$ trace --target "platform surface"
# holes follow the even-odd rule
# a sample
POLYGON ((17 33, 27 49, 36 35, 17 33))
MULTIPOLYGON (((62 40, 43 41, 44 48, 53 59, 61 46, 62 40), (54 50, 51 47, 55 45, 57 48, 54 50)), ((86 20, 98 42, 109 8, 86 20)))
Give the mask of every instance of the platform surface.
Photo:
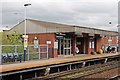
POLYGON ((77 61, 90 59, 99 58, 109 57, 113 56, 117 56, 118 55, 119 57, 120 54, 116 53, 112 53, 108 54, 98 54, 92 55, 88 54, 84 55, 78 55, 70 57, 55 58, 48 59, 44 60, 40 60, 28 61, 20 63, 9 64, 1 65, 0 66, 0 72, 4 72, 16 70, 19 70, 28 68, 37 67, 50 65, 63 63, 77 61))

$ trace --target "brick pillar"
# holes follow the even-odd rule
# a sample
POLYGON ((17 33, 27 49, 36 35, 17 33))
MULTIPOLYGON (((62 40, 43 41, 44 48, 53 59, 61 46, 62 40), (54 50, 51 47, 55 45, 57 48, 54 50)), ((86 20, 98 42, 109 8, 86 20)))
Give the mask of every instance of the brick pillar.
POLYGON ((56 34, 54 34, 53 44, 52 53, 54 54, 54 58, 57 57, 58 57, 58 53, 57 49, 54 49, 54 41, 58 39, 56 39, 56 34))
POLYGON ((73 43, 72 42, 73 46, 72 50, 73 48, 73 56, 77 55, 76 54, 75 50, 76 46, 76 36, 74 36, 73 43))
POLYGON ((53 55, 54 53, 54 58, 57 57, 58 57, 58 53, 57 49, 54 49, 53 47, 53 53, 54 51, 53 55))
POLYGON ((89 54, 90 53, 89 46, 89 42, 90 40, 88 36, 87 36, 86 40, 87 38, 86 43, 86 53, 89 54))

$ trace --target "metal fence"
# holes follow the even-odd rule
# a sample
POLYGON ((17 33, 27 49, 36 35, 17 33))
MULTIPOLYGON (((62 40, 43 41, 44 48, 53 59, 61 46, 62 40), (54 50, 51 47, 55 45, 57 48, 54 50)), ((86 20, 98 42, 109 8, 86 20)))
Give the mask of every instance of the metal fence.
MULTIPOLYGON (((24 49, 23 45, 2 45, 2 52, 1 57, 2 55, 1 59, 2 63, 19 62, 18 61, 22 62, 24 59, 23 60, 24 57, 23 52, 24 54, 24 49)), ((45 44, 43 45, 39 45, 39 47, 38 48, 34 48, 34 45, 28 45, 26 52, 27 61, 31 60, 46 59, 50 58, 49 53, 50 50, 52 50, 47 47, 49 46, 45 44)))

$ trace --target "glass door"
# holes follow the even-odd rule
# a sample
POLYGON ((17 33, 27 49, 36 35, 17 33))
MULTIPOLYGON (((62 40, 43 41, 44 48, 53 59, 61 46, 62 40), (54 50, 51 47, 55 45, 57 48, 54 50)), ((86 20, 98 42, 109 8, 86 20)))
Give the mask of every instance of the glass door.
POLYGON ((70 55, 71 53, 71 39, 59 39, 58 42, 58 55, 70 55))
POLYGON ((58 55, 63 55, 64 48, 64 44, 63 41, 64 43, 63 39, 59 39, 58 42, 58 55))
POLYGON ((63 50, 64 55, 70 55, 71 53, 71 39, 64 39, 64 52, 63 50))

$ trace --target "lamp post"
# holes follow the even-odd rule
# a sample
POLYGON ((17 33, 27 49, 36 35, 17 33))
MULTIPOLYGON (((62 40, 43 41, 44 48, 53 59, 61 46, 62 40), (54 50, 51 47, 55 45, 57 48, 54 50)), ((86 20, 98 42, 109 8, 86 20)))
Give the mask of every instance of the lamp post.
POLYGON ((26 34, 26 19, 27 19, 26 15, 26 11, 27 11, 26 7, 32 5, 30 4, 24 4, 25 8, 25 36, 26 34))
POLYGON ((24 36, 23 34, 24 42, 24 61, 26 61, 26 51, 28 39, 28 35, 26 35, 27 30, 26 32, 27 27, 26 29, 27 26, 26 21, 27 20, 26 13, 26 9, 27 11, 26 7, 32 5, 30 4, 24 4, 25 10, 24 14, 25 12, 25 19, 24 32, 24 36))

